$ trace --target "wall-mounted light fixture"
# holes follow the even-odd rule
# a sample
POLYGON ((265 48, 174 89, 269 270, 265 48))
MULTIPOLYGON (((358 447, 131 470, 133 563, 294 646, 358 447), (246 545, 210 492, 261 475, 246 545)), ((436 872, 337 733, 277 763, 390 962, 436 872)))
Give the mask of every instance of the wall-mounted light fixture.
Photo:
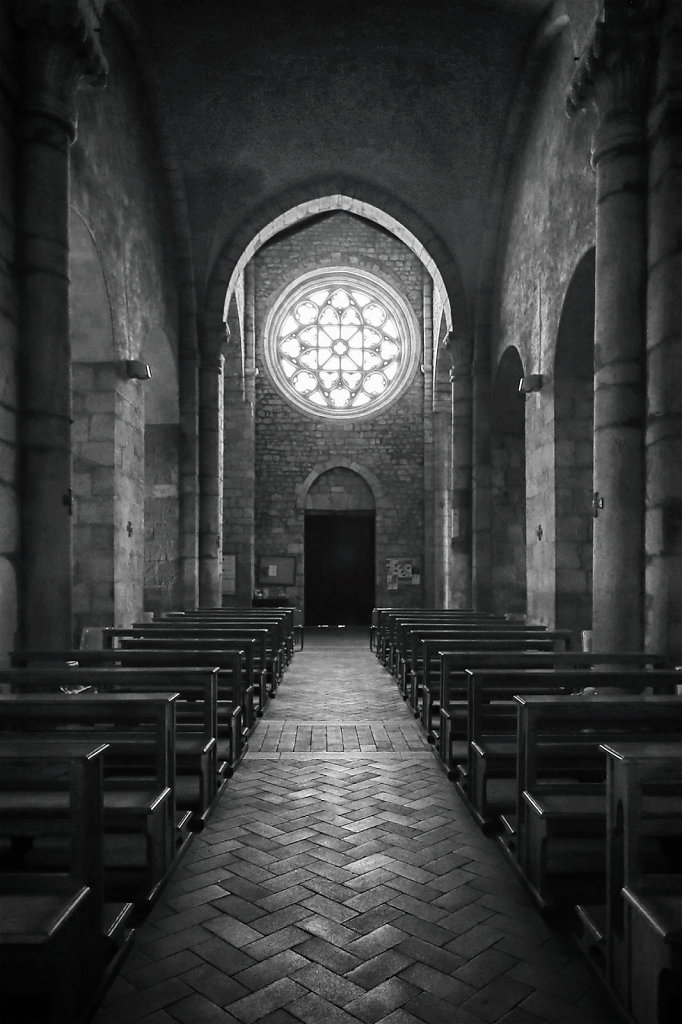
POLYGON ((126 374, 129 379, 143 380, 147 380, 152 377, 152 373, 150 365, 140 360, 132 359, 126 361, 126 374))
POLYGON ((520 379, 518 391, 521 393, 526 394, 539 391, 542 387, 544 382, 543 375, 538 373, 539 374, 531 374, 520 379))

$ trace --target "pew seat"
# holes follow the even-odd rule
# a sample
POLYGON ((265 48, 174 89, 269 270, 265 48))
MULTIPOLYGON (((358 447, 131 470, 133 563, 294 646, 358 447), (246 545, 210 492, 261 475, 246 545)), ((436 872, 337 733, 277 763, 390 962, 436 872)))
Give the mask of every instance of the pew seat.
MULTIPOLYGON (((106 743, 102 803, 104 878, 106 898, 133 902, 139 906, 152 904, 169 875, 175 856, 174 774, 175 752, 175 694, 118 694, 114 697, 89 693, 74 695, 0 695, 0 726, 3 742, 28 738, 34 743, 62 742, 66 745, 80 741, 106 743)), ((68 801, 63 790, 16 777, 11 787, 0 790, 0 813, 19 839, 27 817, 61 821, 68 813, 68 801)), ((21 853, 21 863, 28 868, 60 865, 68 852, 48 840, 30 843, 21 853)))
MULTIPOLYGON (((25 788, 50 786, 65 797, 65 813, 53 820, 43 818, 39 807, 25 809, 21 826, 24 842, 48 832, 63 841, 68 852, 62 871, 40 872, 13 868, 10 860, 4 856, 0 873, 0 995, 3 1022, 21 1024, 39 1021, 54 1024, 83 1020, 107 988, 132 944, 133 930, 129 924, 131 903, 107 904, 103 901, 102 868, 102 806, 103 760, 108 745, 88 742, 51 740, 36 742, 31 736, 18 739, 4 739, 0 749, 0 774, 2 794, 20 778, 25 788)), ((0 809, 0 838, 13 842, 17 821, 0 809)))

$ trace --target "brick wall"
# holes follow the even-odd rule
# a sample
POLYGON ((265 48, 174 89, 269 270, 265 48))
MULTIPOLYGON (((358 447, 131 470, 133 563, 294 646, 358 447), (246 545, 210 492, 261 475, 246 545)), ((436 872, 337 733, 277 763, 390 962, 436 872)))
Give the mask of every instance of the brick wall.
POLYGON ((0 190, 0 667, 7 664, 6 652, 14 646, 17 626, 17 569, 19 545, 17 478, 18 468, 17 445, 17 301, 15 259, 15 218, 17 187, 15 172, 16 150, 16 126, 13 107, 18 91, 17 49, 8 5, 3 3, 0 7, 0 179, 2 183, 0 190))
POLYGON ((383 567, 386 557, 410 558, 423 565, 424 531, 423 467, 424 463, 424 379, 419 371, 396 404, 374 417, 352 422, 334 422, 307 415, 293 408, 271 384, 263 358, 262 334, 267 314, 282 289, 305 272, 327 266, 355 267, 372 273, 394 287, 412 309, 422 332, 423 270, 419 260, 393 236, 353 216, 341 213, 323 218, 290 235, 284 235, 261 249, 256 258, 256 330, 259 373, 256 383, 256 553, 292 554, 298 558, 297 582, 287 595, 299 605, 303 602, 304 509, 296 495, 315 467, 333 468, 335 460, 344 467, 353 462, 379 484, 376 501, 376 603, 418 606, 424 601, 422 587, 413 586, 397 596, 386 591, 383 567))

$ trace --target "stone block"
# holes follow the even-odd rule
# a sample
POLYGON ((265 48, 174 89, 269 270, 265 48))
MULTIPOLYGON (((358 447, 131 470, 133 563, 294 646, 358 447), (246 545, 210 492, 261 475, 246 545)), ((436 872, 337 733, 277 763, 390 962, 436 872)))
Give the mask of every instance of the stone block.
POLYGON ((7 485, 14 485, 17 479, 18 457, 18 451, 15 445, 0 440, 0 483, 7 485))
POLYGON ((114 437, 114 433, 115 421, 112 413, 94 413, 90 416, 89 427, 89 440, 94 441, 105 441, 114 437))
POLYGON ((576 445, 574 441, 568 440, 557 440, 555 450, 555 459, 557 467, 576 466, 576 445))
POLYGON ((113 414, 115 411, 116 403, 115 396, 111 391, 95 390, 91 390, 85 397, 85 408, 88 413, 108 413, 113 414))
POLYGON ((76 362, 72 362, 71 367, 72 391, 76 394, 84 401, 86 397, 92 393, 95 385, 95 374, 94 369, 91 364, 83 364, 76 362))
POLYGON ((79 522, 95 524, 105 523, 111 519, 111 502, 105 498, 101 499, 91 498, 87 500, 79 500, 77 513, 79 522))
POLYGON ((114 453, 110 442, 94 441, 87 441, 82 444, 81 449, 81 457, 93 465, 106 466, 113 466, 114 453))
POLYGON ((19 540, 19 519, 18 496, 12 487, 0 483, 0 552, 4 555, 14 555, 18 552, 19 540))
POLYGON ((17 416, 15 410, 6 406, 0 405, 0 441, 6 442, 11 445, 15 445, 17 440, 17 416))
POLYGON ((577 545, 563 541, 558 541, 556 545, 556 562, 557 570, 576 569, 582 568, 580 550, 577 545))
POLYGON ((88 472, 78 472, 74 466, 74 471, 72 475, 72 485, 75 499, 88 498, 92 495, 92 475, 88 472))

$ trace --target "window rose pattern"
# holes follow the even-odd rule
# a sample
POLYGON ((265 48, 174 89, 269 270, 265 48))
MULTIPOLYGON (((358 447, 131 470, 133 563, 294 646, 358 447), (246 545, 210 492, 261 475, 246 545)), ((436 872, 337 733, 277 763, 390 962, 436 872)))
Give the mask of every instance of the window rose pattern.
POLYGON ((360 289, 328 286, 319 287, 297 298, 281 322, 275 344, 276 361, 281 372, 300 403, 325 413, 363 411, 386 397, 392 386, 400 377, 406 357, 405 346, 395 317, 379 299, 360 289))

